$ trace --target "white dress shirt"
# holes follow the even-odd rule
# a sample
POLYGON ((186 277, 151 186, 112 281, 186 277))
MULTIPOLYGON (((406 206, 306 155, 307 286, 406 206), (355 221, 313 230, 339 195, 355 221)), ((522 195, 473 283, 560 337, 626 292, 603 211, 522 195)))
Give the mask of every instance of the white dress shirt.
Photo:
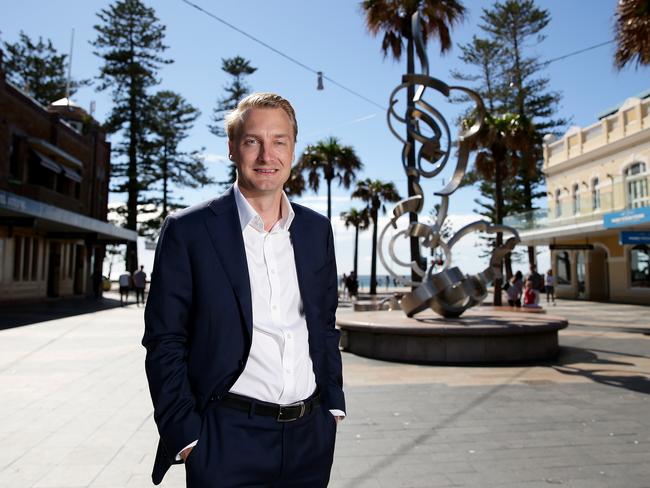
MULTIPOLYGON (((286 405, 306 399, 316 391, 316 383, 309 351, 308 332, 306 321, 303 313, 294 255, 289 229, 295 214, 286 195, 282 194, 280 219, 268 232, 264 230, 263 220, 246 199, 235 182, 233 189, 241 226, 248 268, 252 303, 253 330, 251 347, 245 369, 231 388, 230 392, 268 402, 286 405)), ((340 410, 329 410, 333 415, 342 417, 346 414, 340 410)), ((183 450, 195 446, 198 440, 186 446, 183 450)), ((180 452, 175 459, 180 461, 180 452)))
POLYGON ((286 195, 282 194, 280 219, 267 233, 263 221, 235 184, 234 193, 239 215, 246 255, 251 292, 253 325, 252 343, 245 369, 232 387, 231 392, 264 401, 279 404, 289 404, 306 399, 316 391, 316 383, 309 351, 308 330, 302 308, 302 304, 289 228, 295 215, 286 195))

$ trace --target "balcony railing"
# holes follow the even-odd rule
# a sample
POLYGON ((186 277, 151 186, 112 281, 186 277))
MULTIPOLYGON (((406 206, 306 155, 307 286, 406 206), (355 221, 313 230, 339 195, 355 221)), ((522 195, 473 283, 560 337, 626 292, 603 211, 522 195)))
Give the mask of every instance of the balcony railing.
POLYGON ((579 224, 591 221, 602 220, 603 214, 634 208, 650 206, 650 175, 646 174, 629 177, 605 178, 597 190, 582 185, 576 197, 572 191, 562 190, 559 200, 549 199, 549 208, 531 211, 505 217, 504 224, 515 228, 520 231, 524 231, 579 224))

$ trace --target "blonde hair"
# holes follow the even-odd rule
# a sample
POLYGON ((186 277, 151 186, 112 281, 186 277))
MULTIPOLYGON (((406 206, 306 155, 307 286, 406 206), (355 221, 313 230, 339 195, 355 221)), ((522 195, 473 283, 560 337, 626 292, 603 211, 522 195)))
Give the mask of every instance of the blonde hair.
POLYGON ((228 113, 225 117, 225 129, 229 140, 235 140, 239 134, 242 125, 244 121, 244 117, 247 111, 254 108, 280 108, 288 115, 292 125, 294 134, 294 143, 297 139, 298 128, 294 110, 289 101, 276 94, 268 92, 257 92, 249 95, 240 101, 235 109, 228 113))

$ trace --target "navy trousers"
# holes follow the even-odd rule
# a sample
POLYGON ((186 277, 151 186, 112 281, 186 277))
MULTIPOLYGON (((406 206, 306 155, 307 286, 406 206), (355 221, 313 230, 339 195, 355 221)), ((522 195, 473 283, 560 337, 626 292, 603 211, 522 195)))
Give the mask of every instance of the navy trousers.
POLYGON ((187 488, 232 488, 236 487, 257 488, 318 488, 327 486, 333 459, 336 430, 336 421, 332 414, 321 405, 310 414, 292 422, 282 423, 269 416, 254 415, 214 403, 209 406, 204 415, 199 440, 187 459, 185 466, 187 488))

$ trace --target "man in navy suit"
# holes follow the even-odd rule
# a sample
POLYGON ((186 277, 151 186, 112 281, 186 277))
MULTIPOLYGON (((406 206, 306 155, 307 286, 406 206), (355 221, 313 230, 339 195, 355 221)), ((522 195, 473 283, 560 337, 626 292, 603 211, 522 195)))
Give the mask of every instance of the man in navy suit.
POLYGON ((237 182, 219 198, 178 212, 166 219, 159 238, 145 315, 146 370, 160 437, 152 478, 158 485, 171 464, 185 462, 187 487, 323 487, 328 483, 333 457, 336 425, 345 414, 339 334, 334 325, 337 302, 337 279, 331 222, 311 210, 289 202, 282 189, 290 173, 298 131, 294 110, 288 101, 272 93, 256 93, 246 97, 226 119, 230 157, 237 166, 237 182))

